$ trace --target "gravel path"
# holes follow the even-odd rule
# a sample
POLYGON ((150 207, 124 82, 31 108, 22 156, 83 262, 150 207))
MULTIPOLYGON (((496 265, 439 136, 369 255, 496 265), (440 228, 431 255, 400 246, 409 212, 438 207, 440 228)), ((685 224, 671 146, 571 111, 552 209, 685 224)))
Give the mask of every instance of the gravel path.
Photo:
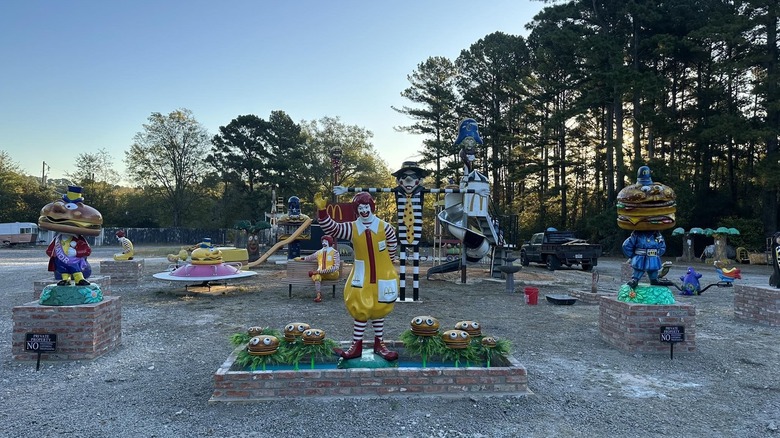
MULTIPOLYGON (((430 314, 447 323, 467 319, 480 321, 484 332, 511 340, 514 355, 528 370, 531 395, 519 397, 419 398, 292 400, 256 403, 209 403, 214 373, 231 352, 228 336, 254 325, 278 327, 297 320, 317 324, 334 340, 350 339, 351 323, 340 297, 313 304, 311 292, 298 289, 289 300, 281 266, 269 265, 259 268, 260 276, 209 292, 187 292, 179 285, 152 279, 151 274, 165 270, 161 259, 146 262, 148 282, 138 287, 112 286, 113 294, 122 296, 122 347, 92 361, 43 362, 38 372, 34 363, 11 360, 12 307, 31 301, 33 280, 47 278, 43 248, 0 249, 0 271, 5 279, 4 304, 0 310, 0 437, 204 437, 387 436, 414 437, 669 437, 780 437, 780 329, 735 321, 733 315, 733 289, 712 288, 699 297, 678 297, 679 301, 695 302, 697 309, 697 351, 692 354, 659 355, 627 354, 615 350, 599 338, 597 305, 554 306, 546 303, 543 294, 565 293, 572 288, 590 289, 591 275, 574 269, 551 272, 533 265, 516 274, 516 286, 537 285, 541 293, 538 306, 526 306, 522 293, 508 294, 503 282, 490 281, 482 268, 470 268, 468 282, 462 285, 456 272, 421 281, 421 302, 397 304, 386 325, 386 339, 395 339, 416 315, 430 314)), ((619 288, 619 260, 600 260, 600 289, 619 288)), ((744 281, 766 284, 770 271, 767 266, 744 266, 744 281)), ((116 248, 98 248, 90 261, 96 269, 116 248)), ((716 281, 715 274, 700 264, 703 284, 716 281)), ((667 276, 673 280, 682 275, 686 267, 677 265, 667 276)))

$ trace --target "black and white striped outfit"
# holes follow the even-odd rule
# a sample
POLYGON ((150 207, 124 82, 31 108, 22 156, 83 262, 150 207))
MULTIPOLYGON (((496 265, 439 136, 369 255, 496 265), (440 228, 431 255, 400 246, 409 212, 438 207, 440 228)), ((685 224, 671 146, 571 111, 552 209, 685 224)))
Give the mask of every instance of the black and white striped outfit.
POLYGON ((394 193, 396 197, 397 217, 397 235, 399 247, 398 251, 400 264, 399 277, 399 297, 400 301, 405 301, 406 279, 406 263, 408 250, 412 249, 412 277, 413 301, 419 301, 419 246, 422 235, 423 216, 422 212, 423 206, 423 194, 428 193, 476 193, 474 189, 468 189, 462 190, 458 188, 428 189, 418 185, 413 189, 412 193, 407 193, 404 187, 400 185, 394 188, 346 188, 347 192, 375 192, 394 193), (407 213, 407 204, 411 204, 413 211, 413 226, 411 230, 407 226, 404 219, 407 213))

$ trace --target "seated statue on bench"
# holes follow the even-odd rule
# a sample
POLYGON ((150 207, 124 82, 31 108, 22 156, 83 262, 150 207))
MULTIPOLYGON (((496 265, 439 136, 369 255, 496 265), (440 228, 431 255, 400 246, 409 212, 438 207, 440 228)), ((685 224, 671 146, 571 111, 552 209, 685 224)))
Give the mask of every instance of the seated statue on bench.
POLYGON ((113 259, 117 261, 129 260, 133 260, 134 254, 134 247, 132 241, 127 238, 124 230, 118 230, 115 234, 119 242, 122 247, 122 252, 114 254, 113 259))
POLYGON ((314 283, 316 295, 313 302, 322 302, 321 285, 321 281, 336 280, 339 278, 340 256, 338 250, 334 248, 334 241, 332 237, 326 235, 321 238, 322 248, 314 253, 304 257, 295 257, 294 261, 317 261, 317 269, 307 272, 314 283))

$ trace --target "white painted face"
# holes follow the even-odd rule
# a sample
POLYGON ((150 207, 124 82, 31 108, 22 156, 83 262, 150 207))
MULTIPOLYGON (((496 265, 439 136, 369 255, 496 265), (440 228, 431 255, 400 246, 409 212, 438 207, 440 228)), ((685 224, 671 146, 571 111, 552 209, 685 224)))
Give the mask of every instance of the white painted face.
POLYGON ((324 239, 321 242, 323 249, 326 249, 330 247, 330 245, 328 241, 324 239))
POLYGON ((373 215, 371 211, 371 208, 369 204, 361 204, 357 207, 357 211, 361 221, 365 223, 369 222, 373 220, 373 215))
POLYGON ((397 180, 399 185, 401 185, 407 193, 411 193, 420 183, 420 179, 416 172, 410 170, 406 170, 397 180))

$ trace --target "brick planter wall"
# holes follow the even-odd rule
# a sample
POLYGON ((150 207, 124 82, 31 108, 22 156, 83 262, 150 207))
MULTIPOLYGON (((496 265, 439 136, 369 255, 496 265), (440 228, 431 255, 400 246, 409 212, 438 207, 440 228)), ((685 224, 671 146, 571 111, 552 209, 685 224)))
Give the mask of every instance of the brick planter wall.
POLYGON ((780 289, 771 287, 735 285, 734 302, 734 313, 735 319, 739 320, 748 321, 771 326, 780 326, 780 289))
POLYGON ((605 296, 617 297, 617 291, 610 292, 602 291, 598 291, 595 293, 578 289, 569 289, 568 294, 569 295, 578 300, 576 304, 580 304, 597 305, 600 301, 600 297, 605 296))
MULTIPOLYGON (((93 275, 88 280, 89 282, 98 284, 103 295, 106 296, 111 294, 111 277, 107 276, 93 275)), ((39 300, 44 288, 51 284, 55 284, 57 281, 52 278, 41 280, 37 280, 33 282, 33 300, 39 300)))
POLYGON ((599 304, 599 327, 601 338, 610 345, 625 352, 654 353, 668 353, 671 345, 660 341, 661 326, 685 326, 685 341, 678 343, 674 346, 674 352, 687 353, 695 352, 695 336, 696 332, 695 319, 695 307, 691 304, 653 305, 629 303, 620 301, 615 297, 601 297, 599 304))
POLYGON ((121 299, 117 296, 109 296, 99 303, 73 306, 42 306, 36 301, 12 308, 13 323, 12 344, 12 354, 14 360, 37 360, 37 353, 25 351, 25 339, 27 333, 53 333, 57 335, 56 351, 52 353, 42 353, 41 360, 71 360, 94 359, 112 350, 121 344, 121 299))
MULTIPOLYGON (((477 367, 444 368, 434 367, 427 368, 325 369, 290 371, 240 371, 232 370, 237 354, 243 347, 237 347, 214 375, 215 387, 210 402, 262 401, 283 398, 320 397, 469 397, 481 395, 530 395, 526 370, 513 358, 509 357, 509 363, 489 368, 477 367)), ((390 341, 387 346, 396 349, 392 344, 401 344, 390 341)))
POLYGON ((110 276, 114 284, 138 284, 143 275, 144 267, 144 259, 138 260, 130 260, 124 261, 106 260, 100 262, 100 273, 106 276, 110 276))

